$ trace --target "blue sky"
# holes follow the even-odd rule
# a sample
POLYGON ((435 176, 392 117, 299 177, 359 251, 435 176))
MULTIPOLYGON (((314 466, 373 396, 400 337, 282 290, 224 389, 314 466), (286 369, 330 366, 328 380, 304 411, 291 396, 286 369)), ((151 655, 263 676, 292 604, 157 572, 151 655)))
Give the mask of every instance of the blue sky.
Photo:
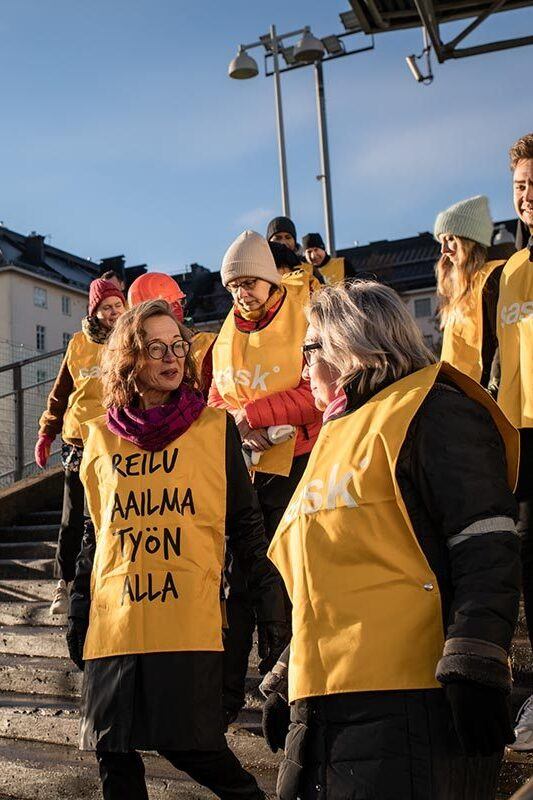
MULTIPOLYGON (((268 218, 281 212, 272 79, 261 76, 249 81, 231 81, 226 70, 239 42, 253 41, 274 22, 282 32, 309 24, 319 36, 343 30, 337 13, 348 9, 348 0, 253 0, 90 0, 3 0, 0 6, 0 73, 2 77, 0 141, 0 221, 16 231, 49 234, 54 245, 94 259, 124 252, 128 264, 147 262, 151 268, 178 272, 194 260, 216 269, 229 242, 246 226, 263 232, 268 218)), ((512 217, 507 151, 513 140, 532 129, 531 84, 533 48, 529 47, 434 65, 435 81, 429 88, 416 84, 405 66, 404 55, 422 50, 420 30, 377 36, 375 51, 334 61, 325 67, 337 247, 412 234, 431 228, 436 212, 455 201, 482 192, 489 196, 494 218, 512 217)), ((288 152, 291 210, 300 234, 323 228, 316 115, 312 69, 282 76, 288 152)), ((494 16, 471 41, 533 33, 533 9, 494 16)))

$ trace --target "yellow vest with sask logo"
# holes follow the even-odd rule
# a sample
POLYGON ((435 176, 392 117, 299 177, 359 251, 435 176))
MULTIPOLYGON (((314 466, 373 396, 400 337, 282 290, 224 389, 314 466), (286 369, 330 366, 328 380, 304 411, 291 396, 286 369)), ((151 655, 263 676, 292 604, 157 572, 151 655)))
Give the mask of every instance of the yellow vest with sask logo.
POLYGON ((529 250, 526 248, 513 255, 506 264, 502 273, 498 309, 498 335, 501 370, 498 403, 511 421, 518 428, 533 428, 533 262, 529 262, 529 250))
POLYGON ((441 355, 441 359, 451 364, 477 381, 481 380, 483 369, 482 353, 483 339, 483 291, 488 278, 495 269, 502 265, 505 261, 489 261, 475 275, 467 303, 464 309, 449 316, 444 329, 441 355))
POLYGON ((319 267, 319 270, 323 277, 326 283, 331 285, 336 283, 341 282, 345 279, 345 259, 342 257, 331 257, 327 264, 323 267, 319 267))
MULTIPOLYGON (((299 272, 284 276, 282 285, 285 289, 285 297, 277 313, 264 329, 248 332, 239 331, 235 324, 233 308, 229 313, 223 325, 213 349, 213 377, 219 393, 229 406, 236 409, 243 408, 247 402, 297 387, 300 382, 302 371, 302 347, 307 327, 304 311, 310 296, 310 283, 307 274, 299 272)), ((274 446, 262 454, 256 471, 286 476, 289 474, 294 456, 295 437, 285 442, 274 446)))
POLYGON ((518 435, 489 395, 476 383, 447 364, 436 364, 416 372, 384 389, 359 409, 325 424, 311 453, 308 465, 271 543, 268 554, 282 575, 293 606, 293 633, 289 666, 289 701, 310 697, 349 692, 438 688, 435 672, 444 644, 441 601, 437 581, 419 545, 395 476, 397 460, 410 424, 437 379, 443 374, 490 411, 508 447, 508 479, 514 487, 518 454, 518 435))
POLYGON ((224 557, 226 498, 226 415, 223 411, 207 408, 185 433, 161 451, 149 452, 109 432, 103 416, 84 425, 85 445, 80 473, 96 533, 96 548, 91 577, 91 598, 89 626, 84 649, 84 659, 93 659, 117 655, 162 652, 222 650, 222 621, 220 603, 220 588, 224 557), (209 458, 198 457, 207 447, 209 458))
POLYGON ((66 412, 63 421, 62 437, 66 440, 82 440, 80 425, 93 418, 102 414, 102 390, 100 361, 104 345, 93 342, 80 330, 70 340, 67 348, 66 357, 67 365, 73 381, 73 389, 70 395, 66 412))

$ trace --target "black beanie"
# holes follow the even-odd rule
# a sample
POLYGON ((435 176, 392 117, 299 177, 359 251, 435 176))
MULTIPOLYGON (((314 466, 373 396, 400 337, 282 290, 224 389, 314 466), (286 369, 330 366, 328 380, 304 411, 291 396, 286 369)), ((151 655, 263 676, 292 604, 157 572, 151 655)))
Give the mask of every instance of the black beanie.
POLYGON ((302 250, 304 251, 311 248, 320 248, 326 252, 326 247, 320 234, 318 233, 308 233, 303 237, 302 242, 302 250))
POLYGON ((277 242, 269 242, 269 246, 275 261, 277 268, 286 267, 292 270, 293 269, 301 268, 301 260, 298 255, 284 244, 277 242))
POLYGON ((266 239, 270 242, 271 237, 277 233, 285 232, 291 235, 296 243, 297 239, 296 229, 292 220, 288 217, 280 216, 272 219, 268 225, 266 239))

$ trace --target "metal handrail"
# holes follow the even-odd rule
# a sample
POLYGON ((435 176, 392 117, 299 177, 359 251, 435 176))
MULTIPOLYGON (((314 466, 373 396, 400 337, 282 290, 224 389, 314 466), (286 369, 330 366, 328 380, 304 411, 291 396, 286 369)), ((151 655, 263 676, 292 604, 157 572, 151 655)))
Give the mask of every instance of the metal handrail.
POLYGON ((7 365, 0 366, 0 373, 4 372, 8 370, 12 370, 18 367, 23 367, 35 362, 36 362, 62 354, 65 352, 65 348, 59 348, 59 349, 40 354, 29 358, 13 362, 7 365))
POLYGON ((52 383, 56 378, 35 382, 27 386, 23 386, 22 373, 23 368, 42 361, 46 359, 50 359, 64 354, 66 348, 59 349, 29 357, 0 367, 0 373, 12 372, 12 389, 0 395, 0 400, 13 396, 14 400, 14 440, 15 444, 14 469, 0 476, 0 480, 12 474, 15 481, 20 480, 24 475, 25 469, 28 465, 24 456, 25 423, 24 400, 24 392, 37 387, 52 383))

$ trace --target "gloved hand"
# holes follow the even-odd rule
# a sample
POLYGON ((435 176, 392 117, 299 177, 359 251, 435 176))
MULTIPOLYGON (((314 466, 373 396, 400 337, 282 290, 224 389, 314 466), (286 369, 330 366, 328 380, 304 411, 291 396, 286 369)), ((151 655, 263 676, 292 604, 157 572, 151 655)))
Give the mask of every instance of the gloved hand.
POLYGON ((515 739, 506 694, 501 690, 466 681, 456 681, 445 685, 446 696, 451 708, 454 725, 461 746, 465 754, 487 756, 502 750, 506 744, 512 743, 515 739))
POLYGON ((45 467, 49 457, 51 446, 55 437, 45 434, 40 434, 36 443, 34 454, 36 464, 41 468, 45 467))
POLYGON ((263 675, 270 671, 289 642, 291 637, 288 625, 284 623, 278 623, 268 622, 266 623, 258 623, 258 653, 261 660, 259 664, 259 673, 263 675))
POLYGON ((70 657, 73 662, 80 670, 84 670, 83 650, 88 626, 85 620, 74 618, 69 618, 66 638, 70 657))
POLYGON ((286 736, 288 732, 290 720, 290 711, 288 703, 277 693, 272 693, 268 697, 263 706, 262 719, 262 728, 264 737, 267 744, 273 753, 276 753, 278 749, 284 749, 286 736))

